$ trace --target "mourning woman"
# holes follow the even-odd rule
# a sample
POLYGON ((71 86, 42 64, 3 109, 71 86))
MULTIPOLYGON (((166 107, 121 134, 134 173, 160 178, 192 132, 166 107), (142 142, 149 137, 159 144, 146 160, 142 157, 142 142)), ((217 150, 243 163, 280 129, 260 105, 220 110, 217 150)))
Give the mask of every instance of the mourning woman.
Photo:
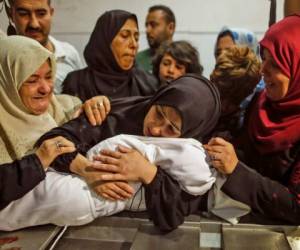
MULTIPOLYGON (((90 162, 84 156, 92 146, 105 139, 121 133, 159 137, 173 137, 194 138, 200 141, 205 141, 216 124, 220 114, 220 100, 216 87, 203 77, 190 75, 179 78, 169 85, 165 85, 152 97, 135 97, 112 100, 111 105, 112 109, 107 118, 101 126, 90 126, 84 115, 48 132, 38 141, 38 145, 50 138, 61 136, 73 142, 76 146, 76 152, 62 155, 55 162, 56 169, 60 171, 73 172, 82 176, 91 185, 100 180, 94 178, 90 167, 97 167, 97 163, 90 162)), ((192 196, 181 190, 179 184, 157 166, 150 163, 134 151, 129 153, 128 162, 132 163, 131 167, 136 166, 143 166, 142 171, 133 171, 133 175, 128 176, 127 180, 142 181, 146 189, 146 198, 147 210, 151 217, 155 214, 152 210, 160 209, 164 206, 170 208, 162 210, 160 214, 154 218, 155 222, 163 230, 170 230, 182 223, 183 217, 178 218, 179 211, 188 214, 194 209, 198 211, 200 201, 206 198, 192 196), (175 198, 179 202, 182 196, 190 200, 192 204, 175 206, 171 209, 169 199, 175 198), (163 189, 170 190, 166 193, 163 189), (138 172, 142 175, 137 176, 138 172)), ((100 194, 103 188, 99 187, 100 194)), ((206 201, 200 203, 206 205, 206 201)), ((118 192, 114 188, 113 192, 118 192)), ((110 185, 106 183, 102 185, 110 185)))
POLYGON ((104 13, 98 20, 84 51, 84 55, 87 67, 81 70, 76 71, 69 74, 63 83, 63 93, 73 95, 78 97, 83 101, 97 95, 103 95, 114 98, 133 96, 146 96, 154 93, 158 86, 157 80, 151 75, 135 67, 135 58, 138 48, 139 33, 137 17, 133 14, 122 10, 113 10, 104 13))
POLYGON ((54 56, 36 41, 22 36, 11 36, 6 38, 0 38, 0 112, 1 116, 0 127, 0 230, 10 230, 26 226, 50 223, 54 223, 59 225, 70 224, 78 225, 89 222, 94 218, 89 214, 89 194, 85 192, 80 192, 80 188, 84 186, 84 182, 74 178, 51 171, 49 167, 58 155, 75 150, 74 144, 61 137, 45 141, 39 148, 34 148, 35 141, 45 132, 71 119, 82 104, 78 98, 65 95, 53 96, 53 84, 56 67, 54 56), (69 202, 75 204, 72 208, 68 209, 69 202), (65 192, 56 192, 62 187, 65 192), (75 196, 74 187, 78 191, 75 196))
POLYGON ((265 90, 253 102, 246 117, 245 132, 234 146, 220 138, 214 138, 209 142, 207 149, 214 160, 213 164, 218 171, 225 173, 228 178, 221 190, 229 196, 250 206, 252 210, 252 217, 248 217, 244 220, 262 223, 285 224, 300 224, 300 146, 300 135, 299 131, 300 123, 300 56, 300 35, 299 31, 300 15, 292 15, 271 26, 260 43, 263 62, 261 71, 266 85, 265 90), (236 152, 243 152, 237 156, 236 152))

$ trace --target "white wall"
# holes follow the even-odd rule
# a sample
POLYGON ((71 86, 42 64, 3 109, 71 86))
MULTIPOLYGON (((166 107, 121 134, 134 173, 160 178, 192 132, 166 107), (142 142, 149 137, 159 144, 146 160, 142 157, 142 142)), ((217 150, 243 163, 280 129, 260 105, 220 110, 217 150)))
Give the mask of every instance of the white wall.
MULTIPOLYGON (((140 49, 147 48, 147 43, 145 35, 144 23, 148 8, 155 4, 164 4, 170 7, 174 11, 177 21, 177 26, 174 40, 185 39, 191 42, 199 50, 201 61, 205 69, 204 73, 207 77, 212 70, 214 64, 213 49, 216 36, 222 26, 241 27, 249 29, 256 33, 260 39, 267 28, 268 22, 270 0, 165 0, 158 1, 154 0, 112 0, 108 1, 102 0, 52 0, 55 10, 55 14, 52 27, 52 35, 59 39, 68 41, 74 45, 79 51, 81 55, 86 43, 98 17, 106 10, 115 9, 122 9, 130 11, 137 14, 141 33, 140 45, 140 49)), ((283 15, 283 0, 277 0, 277 20, 281 19, 283 15)), ((7 25, 7 20, 4 11, 0 15, 0 28, 5 30, 7 25)))

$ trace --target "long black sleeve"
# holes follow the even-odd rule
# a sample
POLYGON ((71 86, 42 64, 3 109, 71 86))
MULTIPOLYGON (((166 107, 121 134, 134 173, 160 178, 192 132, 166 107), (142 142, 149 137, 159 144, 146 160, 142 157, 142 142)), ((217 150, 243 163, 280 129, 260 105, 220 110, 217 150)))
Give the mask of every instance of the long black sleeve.
POLYGON ((234 171, 228 178, 222 188, 223 191, 232 198, 247 204, 251 207, 253 212, 262 215, 267 218, 282 221, 291 224, 300 224, 300 162, 298 161, 294 166, 293 171, 289 179, 289 182, 286 186, 277 181, 275 181, 263 176, 256 172, 248 168, 240 161, 234 171))
POLYGON ((63 126, 54 128, 45 134, 37 140, 36 146, 41 146, 42 142, 46 140, 57 136, 61 136, 73 142, 76 146, 76 151, 72 153, 69 153, 61 155, 55 159, 51 166, 57 170, 63 172, 69 172, 69 166, 72 160, 76 157, 77 153, 85 154, 91 147, 99 142, 101 137, 101 128, 98 126, 92 126, 88 121, 84 114, 79 117, 64 124, 63 126))
POLYGON ((23 157, 21 160, 15 160, 14 162, 0 165, 0 210, 4 208, 12 201, 19 199, 31 190, 41 182, 45 177, 45 172, 38 157, 34 154, 23 157))
POLYGON ((159 168, 153 181, 149 184, 145 186, 145 192, 147 211, 154 224, 162 231, 167 232, 175 229, 184 222, 184 217, 193 214, 198 214, 202 211, 207 211, 207 195, 199 196, 194 196, 182 191, 178 182, 170 177, 168 174, 159 168))

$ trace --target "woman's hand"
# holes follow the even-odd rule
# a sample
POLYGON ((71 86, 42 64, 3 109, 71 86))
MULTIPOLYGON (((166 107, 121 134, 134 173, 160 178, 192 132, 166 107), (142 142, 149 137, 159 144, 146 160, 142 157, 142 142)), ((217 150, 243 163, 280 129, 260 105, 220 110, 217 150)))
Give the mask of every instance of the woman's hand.
POLYGON ((93 162, 88 160, 87 158, 80 154, 78 154, 72 162, 70 166, 71 172, 75 173, 84 178, 84 179, 93 190, 99 195, 110 200, 123 200, 131 197, 134 193, 134 189, 130 185, 125 182, 102 182, 102 176, 107 173, 94 168, 93 167, 93 162))
POLYGON ((50 164, 54 161, 56 157, 62 154, 74 152, 76 149, 73 143, 70 141, 61 136, 59 136, 44 141, 40 146, 35 152, 42 164, 42 165, 45 169, 50 166, 50 164))
POLYGON ((232 144, 219 137, 215 137, 217 138, 212 138, 204 147, 211 158, 212 164, 218 171, 224 174, 231 174, 237 166, 238 160, 236 153, 232 144))
POLYGON ((108 180, 113 181, 117 180, 130 181, 140 181, 145 184, 149 184, 153 180, 155 176, 157 171, 157 167, 153 164, 152 164, 143 156, 137 151, 123 146, 119 146, 117 151, 106 150, 102 150, 99 155, 94 157, 93 168, 114 173, 107 173, 102 175, 102 180, 108 180))
POLYGON ((83 109, 89 121, 93 126, 102 124, 109 112, 110 112, 111 108, 109 99, 105 96, 95 96, 88 100, 82 105, 82 109, 83 109))
POLYGON ((105 182, 101 184, 97 187, 98 193, 103 197, 109 200, 114 201, 119 200, 123 200, 131 198, 134 193, 134 190, 128 183, 124 182, 116 181, 114 182, 105 182))

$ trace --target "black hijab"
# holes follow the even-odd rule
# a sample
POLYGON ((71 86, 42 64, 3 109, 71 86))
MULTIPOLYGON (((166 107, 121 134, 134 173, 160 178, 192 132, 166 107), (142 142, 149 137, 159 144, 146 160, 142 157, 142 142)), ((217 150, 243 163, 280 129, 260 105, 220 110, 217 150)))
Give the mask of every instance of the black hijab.
POLYGON ((110 97, 115 98, 140 95, 144 96, 153 94, 158 87, 158 82, 155 77, 143 71, 136 68, 135 66, 126 71, 120 68, 115 58, 111 49, 111 44, 114 38, 128 19, 133 19, 138 25, 137 16, 127 11, 119 10, 113 10, 104 13, 98 20, 84 51, 84 56, 87 64, 86 68, 69 73, 63 83, 63 93, 69 94, 77 96, 83 101, 97 95, 106 95, 110 97))
POLYGON ((74 142, 80 153, 85 154, 89 148, 101 141, 113 136, 120 134, 124 134, 143 135, 143 125, 144 119, 149 110, 152 105, 163 105, 175 108, 180 114, 182 121, 181 137, 188 138, 193 138, 203 142, 208 137, 218 121, 221 111, 220 99, 219 94, 215 86, 204 77, 195 75, 186 75, 177 79, 170 84, 162 86, 153 97, 132 97, 116 99, 111 102, 111 111, 106 120, 99 126, 91 126, 84 114, 60 127, 54 129, 47 133, 39 140, 38 145, 47 139, 57 136, 62 136, 74 142))
POLYGON ((141 135, 143 134, 143 125, 144 119, 149 110, 152 105, 161 105, 173 107, 179 112, 182 120, 182 124, 181 137, 188 138, 193 138, 202 142, 209 135, 216 125, 220 116, 221 108, 219 93, 215 86, 208 80, 204 77, 192 74, 188 74, 173 81, 171 84, 162 86, 153 97, 143 97, 126 99, 117 99, 112 101, 112 110, 107 119, 107 123, 114 132, 107 137, 113 136, 122 133, 141 135), (110 126, 115 123, 115 126, 110 126))

